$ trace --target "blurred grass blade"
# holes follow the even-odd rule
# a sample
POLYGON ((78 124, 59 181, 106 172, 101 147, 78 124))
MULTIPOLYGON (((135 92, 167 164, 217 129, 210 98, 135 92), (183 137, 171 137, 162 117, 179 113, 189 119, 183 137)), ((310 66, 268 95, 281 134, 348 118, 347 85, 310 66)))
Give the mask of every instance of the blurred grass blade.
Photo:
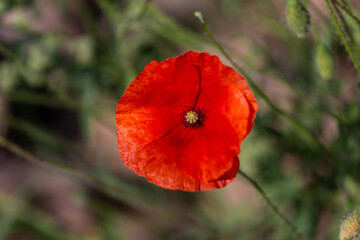
POLYGON ((20 194, 19 198, 23 200, 19 201, 12 199, 8 198, 4 199, 1 199, 0 204, 0 209, 1 215, 0 220, 0 239, 6 239, 6 236, 11 232, 12 228, 12 227, 23 211, 26 206, 26 202, 28 198, 29 194, 20 194))
POLYGON ((11 197, 4 194, 0 193, 0 208, 2 213, 2 217, 0 223, 0 239, 7 239, 6 234, 12 232, 12 226, 21 228, 23 225, 29 228, 30 232, 33 232, 42 237, 41 239, 56 240, 74 240, 78 239, 69 235, 57 226, 53 219, 46 214, 32 206, 27 202, 33 193, 28 192, 26 189, 21 194, 16 197, 11 197))

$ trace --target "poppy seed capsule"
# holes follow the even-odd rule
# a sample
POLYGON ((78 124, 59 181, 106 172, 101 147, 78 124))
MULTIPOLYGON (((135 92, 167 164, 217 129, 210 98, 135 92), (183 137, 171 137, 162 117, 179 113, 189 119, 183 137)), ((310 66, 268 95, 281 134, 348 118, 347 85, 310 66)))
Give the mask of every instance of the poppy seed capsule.
POLYGON ((298 0, 288 0, 287 2, 286 15, 286 20, 289 27, 298 37, 304 37, 307 32, 308 32, 310 21, 310 17, 308 12, 302 3, 298 0))
POLYGON ((185 108, 181 113, 177 115, 177 118, 180 119, 180 123, 181 123, 187 128, 189 128, 189 130, 194 129, 198 129, 204 127, 205 115, 206 111, 202 108, 197 107, 185 106, 185 108))
POLYGON ((185 118, 188 123, 193 124, 197 122, 199 118, 199 117, 197 113, 193 111, 189 111, 186 115, 185 118))
POLYGON ((339 240, 350 240, 355 239, 360 236, 360 208, 358 208, 344 220, 342 224, 341 224, 339 240))

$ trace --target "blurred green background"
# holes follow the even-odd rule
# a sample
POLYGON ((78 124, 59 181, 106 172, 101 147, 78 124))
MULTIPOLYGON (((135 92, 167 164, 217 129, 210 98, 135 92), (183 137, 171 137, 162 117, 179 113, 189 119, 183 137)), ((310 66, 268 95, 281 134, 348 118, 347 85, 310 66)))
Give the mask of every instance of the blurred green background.
MULTIPOLYGON (((337 239, 341 220, 352 209, 360 205, 360 115, 359 76, 337 32, 324 1, 310 0, 304 3, 310 13, 312 24, 310 32, 300 39, 286 26, 286 0, 78 0, 0 0, 0 137, 0 239, 13 240, 44 239, 65 240, 69 239, 109 240, 132 239, 138 240, 227 239, 292 239, 292 233, 270 209, 249 182, 240 176, 225 188, 206 192, 192 193, 164 190, 149 183, 125 167, 118 154, 115 121, 115 107, 126 88, 148 62, 176 56, 190 49, 218 55, 225 63, 230 64, 208 39, 193 12, 201 10, 213 34, 234 59, 284 113, 294 118, 314 136, 316 141, 273 109, 257 94, 260 107, 253 130, 241 146, 240 167, 260 184, 281 210, 307 239, 337 239)), ((356 56, 360 54, 360 23, 340 9, 337 15, 343 22, 356 56)), ((354 16, 358 16, 360 5, 358 0, 346 1, 354 16)))

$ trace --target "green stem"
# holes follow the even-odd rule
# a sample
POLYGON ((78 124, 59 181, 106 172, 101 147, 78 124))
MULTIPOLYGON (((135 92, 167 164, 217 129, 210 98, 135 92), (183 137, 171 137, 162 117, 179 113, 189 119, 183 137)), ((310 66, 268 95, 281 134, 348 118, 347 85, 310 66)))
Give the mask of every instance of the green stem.
POLYGON ((343 3, 343 2, 336 0, 333 2, 338 6, 352 18, 360 25, 360 18, 355 15, 348 6, 343 3))
POLYGON ((298 232, 297 228, 283 215, 279 209, 267 195, 265 192, 257 182, 241 170, 239 169, 238 173, 243 176, 246 180, 252 184, 253 186, 259 193, 264 199, 268 206, 274 211, 276 215, 278 215, 283 222, 284 222, 294 235, 296 238, 297 239, 303 239, 302 235, 298 232))
POLYGON ((357 47, 355 43, 355 41, 350 28, 345 18, 342 13, 339 9, 339 8, 336 4, 334 5, 333 5, 335 13, 339 18, 339 23, 343 25, 341 25, 345 35, 350 41, 351 47, 352 45, 354 52, 355 50, 355 56, 358 61, 359 59, 360 53, 358 48, 357 47))
POLYGON ((359 77, 360 75, 360 66, 353 50, 346 39, 344 31, 343 31, 339 22, 329 1, 330 0, 324 0, 335 24, 339 34, 350 56, 354 65, 357 70, 359 77))
POLYGON ((260 87, 256 84, 250 76, 246 74, 244 70, 240 66, 236 64, 233 60, 226 52, 223 47, 219 44, 210 31, 206 23, 203 18, 202 12, 196 11, 194 14, 200 21, 206 33, 213 43, 224 56, 233 66, 236 70, 246 78, 249 84, 255 93, 257 95, 262 98, 274 113, 282 117, 291 123, 301 131, 311 143, 309 146, 311 147, 315 146, 320 148, 327 152, 329 152, 316 137, 296 119, 282 110, 276 106, 260 87))

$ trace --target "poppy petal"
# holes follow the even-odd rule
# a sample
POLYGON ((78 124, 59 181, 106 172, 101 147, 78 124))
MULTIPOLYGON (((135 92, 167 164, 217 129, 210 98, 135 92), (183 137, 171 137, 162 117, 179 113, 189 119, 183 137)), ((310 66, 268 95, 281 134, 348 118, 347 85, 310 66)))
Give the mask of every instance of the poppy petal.
MULTIPOLYGON (((223 187, 233 181, 239 168, 239 161, 236 155, 231 158, 230 155, 226 156, 222 156, 222 152, 215 154, 210 149, 205 152, 200 152, 204 149, 194 149, 199 147, 199 135, 189 131, 184 132, 181 126, 175 128, 172 132, 164 137, 139 148, 132 148, 130 144, 126 151, 122 150, 122 157, 126 165, 140 175, 146 177, 148 181, 164 188, 176 190, 177 189, 185 191, 200 191, 223 187), (213 163, 217 173, 221 172, 221 175, 211 178, 211 173, 215 170, 207 168, 213 163), (196 154, 192 155, 187 153, 196 153, 203 153, 203 155, 196 154), (221 161, 216 161, 217 157, 222 157, 221 161), (228 161, 228 156, 233 161, 228 161), (223 171, 218 171, 223 168, 226 167, 223 171), (201 178, 202 173, 205 177, 201 178), (212 162, 207 162, 209 160, 212 162)), ((202 148, 207 144, 204 142, 202 148)))
POLYGON ((191 65, 182 63, 179 59, 170 58, 161 63, 154 61, 147 65, 144 70, 129 86, 117 106, 116 117, 116 122, 118 130, 128 142, 135 144, 144 145, 160 137, 170 131, 173 127, 179 123, 177 115, 184 106, 189 106, 194 103, 199 87, 199 78, 198 71, 191 65))
POLYGON ((146 66, 144 70, 130 85, 117 105, 116 118, 119 151, 124 162, 127 166, 138 174, 146 177, 148 181, 165 188, 189 191, 200 191, 223 187, 234 180, 239 166, 238 156, 241 142, 251 131, 258 106, 251 90, 248 86, 245 79, 231 68, 222 64, 218 57, 203 53, 190 51, 178 57, 167 59, 160 63, 155 61, 146 66), (192 111, 193 122, 185 122, 186 111, 192 111), (179 121, 179 113, 182 118, 179 121))

